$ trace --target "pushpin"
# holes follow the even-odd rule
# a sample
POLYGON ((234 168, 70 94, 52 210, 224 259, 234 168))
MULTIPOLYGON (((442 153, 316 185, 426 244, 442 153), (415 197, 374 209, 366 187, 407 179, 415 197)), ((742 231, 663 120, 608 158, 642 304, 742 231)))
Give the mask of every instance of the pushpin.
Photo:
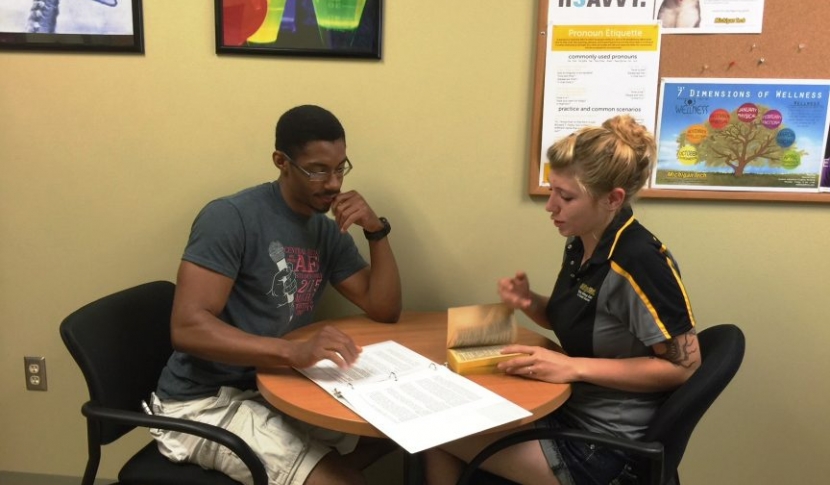
POLYGON ((758 65, 761 65, 765 63, 765 58, 762 57, 758 59, 758 65))
POLYGON ((798 52, 800 52, 807 46, 803 43, 799 43, 797 47, 798 52))
POLYGON ((730 69, 736 65, 736 61, 732 60, 733 61, 730 61, 727 67, 727 69, 730 69))
POLYGON ((709 69, 709 65, 707 64, 703 64, 701 68, 701 72, 704 72, 708 70, 709 69))
POLYGON ((757 45, 754 43, 752 44, 751 45, 750 50, 752 51, 756 49, 757 45))

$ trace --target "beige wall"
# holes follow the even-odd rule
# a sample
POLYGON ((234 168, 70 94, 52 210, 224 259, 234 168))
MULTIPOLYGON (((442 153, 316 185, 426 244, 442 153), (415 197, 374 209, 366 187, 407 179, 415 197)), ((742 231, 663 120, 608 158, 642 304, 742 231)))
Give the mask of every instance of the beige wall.
MULTIPOLYGON (((550 290, 563 244, 538 201, 526 195, 535 2, 527 0, 387 0, 383 61, 361 61, 215 56, 213 44, 213 2, 144 1, 146 49, 145 56, 0 53, 0 394, 0 470, 80 476, 85 458, 85 430, 78 408, 87 396, 83 379, 58 338, 57 324, 73 309, 108 292, 152 279, 172 279, 194 214, 210 198, 276 177, 269 158, 274 121, 283 110, 300 103, 317 103, 332 109, 344 122, 355 170, 347 179, 395 226, 391 237, 402 268, 406 308, 441 310, 448 306, 495 301, 495 278, 525 268, 538 291, 550 290), (22 356, 45 355, 49 373, 49 392, 25 392, 22 356)), ((826 439, 830 432, 827 414, 830 327, 825 314, 830 264, 822 252, 830 238, 830 205, 645 200, 638 204, 638 216, 668 244, 680 261, 701 328, 725 321, 740 324, 749 338, 745 364, 733 384, 704 419, 692 441, 683 466, 684 484, 717 485, 784 483, 821 484, 830 476, 826 439)), ((130 448, 146 438, 143 434, 105 455, 104 476, 112 476, 130 448)), ((354 311, 334 297, 326 314, 354 311)))

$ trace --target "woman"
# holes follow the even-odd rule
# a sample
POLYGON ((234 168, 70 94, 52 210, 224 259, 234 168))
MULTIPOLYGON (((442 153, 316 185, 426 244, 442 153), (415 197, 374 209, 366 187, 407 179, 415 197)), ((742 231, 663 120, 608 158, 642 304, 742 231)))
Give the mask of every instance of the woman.
MULTIPOLYGON (((584 128, 555 143, 547 152, 551 194, 545 208, 562 236, 568 237, 561 269, 550 298, 531 291, 525 272, 498 281, 498 292, 504 303, 520 310, 539 325, 554 330, 564 350, 558 351, 516 344, 503 351, 527 354, 500 364, 501 371, 526 378, 572 384, 572 395, 561 408, 531 425, 537 427, 576 428, 636 439, 642 436, 652 416, 668 393, 685 382, 701 364, 691 308, 676 265, 668 250, 635 219, 629 203, 646 182, 656 153, 654 137, 630 116, 617 116, 596 127, 584 128)), ((634 483, 630 458, 619 452, 574 441, 526 442, 504 450, 486 461, 482 468, 517 482, 568 485, 634 483)), ((462 439, 425 453, 428 485, 454 484, 466 461, 502 434, 487 434, 462 439)))

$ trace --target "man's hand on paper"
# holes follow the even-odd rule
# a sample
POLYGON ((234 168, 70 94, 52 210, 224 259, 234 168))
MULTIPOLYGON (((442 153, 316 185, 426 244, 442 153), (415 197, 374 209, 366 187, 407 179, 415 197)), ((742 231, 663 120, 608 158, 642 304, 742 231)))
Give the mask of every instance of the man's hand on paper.
POLYGON ((332 361, 340 368, 348 368, 356 361, 362 350, 348 335, 336 328, 329 326, 325 326, 310 339, 305 341, 296 341, 289 356, 289 365, 298 368, 307 368, 324 359, 332 361))
POLYGON ((574 365, 575 361, 564 353, 536 346, 516 345, 511 345, 503 348, 502 353, 519 353, 528 354, 497 364, 498 369, 508 374, 541 380, 554 383, 569 383, 578 380, 579 373, 574 365))

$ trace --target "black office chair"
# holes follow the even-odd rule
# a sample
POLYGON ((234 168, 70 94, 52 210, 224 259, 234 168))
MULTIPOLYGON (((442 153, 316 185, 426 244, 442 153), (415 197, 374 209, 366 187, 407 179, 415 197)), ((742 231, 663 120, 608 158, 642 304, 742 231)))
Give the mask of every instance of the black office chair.
POLYGON ((677 470, 692 432, 703 415, 735 375, 742 362, 745 349, 745 336, 737 326, 730 324, 721 324, 701 331, 698 336, 703 361, 700 367, 685 384, 673 392, 658 410, 641 441, 629 440, 577 430, 563 430, 533 429, 520 431, 504 437, 485 448, 467 465, 457 484, 509 484, 514 483, 478 469, 488 457, 503 449, 525 441, 558 438, 574 439, 622 450, 639 458, 636 468, 640 483, 656 485, 680 485, 677 470))
MULTIPOLYGON (((151 392, 155 390, 160 373, 172 351, 170 336, 170 318, 175 285, 166 281, 156 281, 121 291, 92 302, 69 315, 60 325, 61 338, 84 375, 91 399, 81 406, 81 412, 87 419, 88 461, 81 485, 94 485, 100 460, 102 445, 110 444, 136 427, 168 429, 196 435, 220 443, 235 453, 250 468, 254 485, 267 485, 268 480, 264 466, 248 445, 236 435, 219 427, 191 421, 147 414, 142 411, 141 400, 148 400, 151 392)), ((154 440, 128 461, 120 470, 117 483, 127 485, 239 485, 236 481, 217 471, 206 470, 195 464, 177 464, 168 460, 159 451, 154 440)))

